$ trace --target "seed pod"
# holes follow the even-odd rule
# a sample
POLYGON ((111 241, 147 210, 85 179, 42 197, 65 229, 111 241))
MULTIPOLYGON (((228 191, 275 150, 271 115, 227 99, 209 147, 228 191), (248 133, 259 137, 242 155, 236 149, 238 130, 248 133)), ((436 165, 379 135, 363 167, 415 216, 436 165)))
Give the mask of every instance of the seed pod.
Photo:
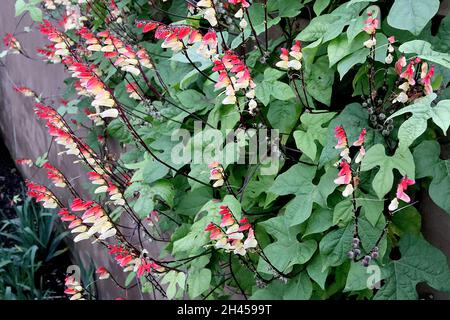
POLYGON ((384 113, 380 113, 378 117, 381 121, 382 120, 386 119, 386 115, 384 113))
POLYGON ((355 254, 354 251, 350 251, 347 253, 347 257, 350 259, 354 259, 355 258, 355 254))
POLYGON ((386 129, 382 131, 382 135, 384 136, 388 136, 390 133, 390 131, 386 129))
POLYGON ((363 258, 362 263, 362 264, 364 267, 368 267, 370 263, 372 258, 368 255, 367 255, 363 258))

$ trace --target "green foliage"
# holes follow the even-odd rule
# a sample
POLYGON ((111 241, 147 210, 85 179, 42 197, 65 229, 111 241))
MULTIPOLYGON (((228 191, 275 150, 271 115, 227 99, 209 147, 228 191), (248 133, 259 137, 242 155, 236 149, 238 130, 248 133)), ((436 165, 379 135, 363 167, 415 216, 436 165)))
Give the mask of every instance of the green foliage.
MULTIPOLYGON (((267 18, 263 1, 252 1, 242 25, 235 16, 238 6, 229 6, 219 18, 221 28, 209 28, 200 11, 190 16, 183 0, 157 2, 165 8, 156 14, 147 1, 118 1, 119 7, 127 10, 122 26, 135 37, 117 36, 128 45, 145 47, 155 67, 133 77, 115 66, 98 51, 83 58, 98 68, 98 73, 121 106, 126 106, 127 118, 110 119, 90 130, 89 143, 124 181, 122 189, 127 204, 114 208, 114 221, 119 221, 124 213, 146 222, 152 211, 157 212, 159 221, 147 229, 168 242, 160 254, 152 257, 167 262, 165 270, 157 275, 168 299, 228 299, 231 292, 241 292, 254 299, 417 299, 416 284, 424 281, 437 290, 450 291, 448 263, 444 256, 421 237, 421 196, 425 190, 439 207, 450 214, 450 160, 442 159, 439 141, 447 133, 450 123, 448 31, 450 23, 447 16, 431 34, 431 20, 437 13, 440 1, 399 0, 384 2, 373 0, 329 1, 267 0, 267 18), (219 78, 215 68, 219 64, 197 52, 201 44, 183 42, 183 49, 173 53, 161 39, 154 40, 154 31, 146 33, 135 27, 135 20, 150 17, 164 23, 189 25, 202 31, 216 30, 218 57, 223 58, 223 48, 234 50, 249 69, 253 84, 244 90, 236 90, 236 104, 223 104, 225 90, 215 83, 219 78), (219 246, 205 229, 210 223, 221 225, 220 210, 227 205, 236 221, 246 217, 252 226, 258 245, 241 255, 219 246), (271 150, 279 159, 270 174, 264 174, 265 163, 237 163, 237 157, 248 160, 254 155, 249 152, 255 142, 238 136, 229 143, 224 135, 201 139, 211 130, 221 134, 248 129, 276 129, 280 134, 280 150, 271 150), (344 186, 337 185, 338 165, 347 150, 338 147, 334 129, 343 126, 349 147, 351 183, 355 190, 349 195, 343 194, 344 186), (203 156, 216 145, 225 151, 240 147, 231 157, 221 162, 224 175, 223 186, 213 188, 207 161, 203 156), (367 285, 371 270, 348 258, 355 236, 361 241, 359 259, 378 251, 378 257, 371 260, 370 267, 379 268, 381 287, 378 291, 367 285), (279 48, 290 49, 297 39, 302 41, 301 67, 285 70, 280 67, 279 48), (395 71, 394 63, 403 55, 414 60, 415 84, 406 89, 399 88, 406 80, 395 71), (387 207, 397 195, 397 185, 404 176, 417 181, 405 191, 413 200, 408 203, 400 199, 398 208, 391 210, 387 207), (421 73, 422 62, 435 66, 435 74, 430 80, 434 93, 424 90, 426 79, 421 73), (380 22, 373 37, 364 30, 369 11, 380 22), (133 99, 127 89, 128 82, 136 82, 145 99, 133 99), (110 140, 117 140, 124 148, 119 157, 108 152, 110 140), (174 158, 172 152, 176 147, 179 151, 199 155, 200 160, 174 158), (171 136, 180 129, 189 134, 181 143, 171 136), (354 145, 365 128, 364 149, 354 145), (95 139, 100 132, 108 140, 104 147, 95 139), (408 99, 396 101, 403 89, 408 99), (360 163, 355 160, 357 154, 366 154, 360 163), (377 41, 370 49, 368 39, 377 41), (266 26, 271 29, 266 43, 266 26), (254 105, 250 109, 254 86, 254 105), (311 19, 305 27, 305 16, 311 19), (394 257, 399 248, 401 257, 394 257)), ((93 97, 83 97, 58 110, 63 114, 74 114, 84 125, 88 120, 78 112, 90 104, 93 97)), ((21 235, 27 249, 23 261, 34 261, 37 252, 48 245, 40 246, 24 228, 21 235)), ((17 0, 16 15, 29 11, 33 19, 40 20, 36 1, 17 0)), ((91 21, 95 31, 110 30, 114 27, 98 17, 91 21)), ((152 283, 141 277, 145 294, 154 290, 152 283)), ((138 272, 131 270, 124 285, 132 285, 138 272)), ((50 257, 60 254, 51 244, 50 257)), ((39 239, 38 243, 49 244, 49 239, 39 239)), ((76 92, 72 89, 67 92, 69 99, 76 92)), ((104 207, 115 207, 106 199, 104 207)), ((68 87, 74 87, 73 81, 67 81, 68 87)))
POLYGON ((390 10, 386 21, 393 27, 398 29, 407 30, 416 35, 418 35, 429 21, 437 12, 439 8, 439 1, 437 0, 424 1, 418 0, 396 0, 390 10))
POLYGON ((59 232, 55 225, 56 214, 44 211, 42 207, 38 206, 30 198, 25 198, 23 205, 15 207, 17 218, 2 218, 0 228, 0 236, 2 243, 0 250, 0 299, 12 300, 53 299, 54 294, 62 294, 53 291, 44 280, 45 275, 40 271, 53 263, 55 259, 67 251, 63 241, 69 232, 59 232))
POLYGON ((18 16, 24 13, 24 12, 28 12, 33 21, 39 22, 43 21, 42 20, 43 15, 41 9, 38 8, 38 5, 43 1, 41 0, 30 0, 26 2, 25 0, 17 0, 15 4, 15 15, 18 16))
POLYGON ((370 170, 376 167, 380 167, 372 182, 372 186, 377 196, 381 199, 391 190, 394 182, 393 170, 396 169, 402 175, 414 178, 415 172, 414 160, 409 149, 404 149, 398 148, 393 156, 386 156, 384 145, 378 144, 367 151, 366 156, 365 156, 361 165, 361 170, 364 171, 370 170))
POLYGON ((448 266, 447 257, 437 249, 433 247, 421 237, 411 235, 407 235, 400 240, 401 259, 392 261, 387 267, 390 274, 385 284, 377 293, 374 298, 384 300, 398 300, 417 299, 416 285, 420 282, 425 282, 435 289, 439 290, 450 291, 450 271, 448 266))
POLYGON ((450 214, 450 160, 440 160, 440 145, 435 141, 422 141, 414 150, 414 158, 416 165, 416 174, 417 178, 430 177, 432 178, 428 191, 433 201, 448 213, 450 214))

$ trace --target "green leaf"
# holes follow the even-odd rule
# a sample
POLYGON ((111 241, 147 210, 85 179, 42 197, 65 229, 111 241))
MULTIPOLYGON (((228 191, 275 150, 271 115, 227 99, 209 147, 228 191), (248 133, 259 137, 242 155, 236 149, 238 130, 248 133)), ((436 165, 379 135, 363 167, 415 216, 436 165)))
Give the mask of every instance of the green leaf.
POLYGON ((392 216, 392 222, 390 226, 395 234, 402 236, 409 233, 411 234, 415 234, 419 235, 421 231, 421 216, 417 209, 413 206, 408 206, 397 212, 392 216))
POLYGON ((211 270, 205 268, 196 270, 191 271, 188 276, 188 281, 187 279, 189 298, 193 299, 199 296, 209 288, 211 279, 211 270))
MULTIPOLYGON (((290 222, 286 216, 282 215, 265 221, 261 223, 268 233, 272 235, 277 240, 264 248, 264 252, 271 263, 274 266, 281 272, 289 272, 295 264, 305 264, 313 255, 317 247, 317 242, 311 239, 300 243, 297 239, 297 234, 299 233, 299 229, 295 227, 291 227, 290 222)), ((271 274, 270 267, 268 263, 263 259, 259 259, 258 270, 265 273, 271 274)))
POLYGON ((43 16, 42 12, 39 8, 35 7, 28 7, 28 11, 32 20, 36 22, 42 22, 43 16))
MULTIPOLYGON (((308 240, 303 242, 293 241, 277 241, 268 245, 264 249, 264 253, 273 266, 278 270, 282 272, 287 273, 291 271, 293 266, 297 264, 303 264, 310 260, 317 247, 317 244, 315 240, 308 240)), ((265 260, 261 259, 260 258, 257 270, 271 275, 270 267, 265 260)))
POLYGON ((283 296, 283 300, 309 300, 312 294, 313 289, 311 280, 306 272, 302 272, 294 278, 290 279, 286 286, 285 292, 283 296))
POLYGON ((440 127, 444 134, 445 136, 447 132, 450 125, 450 100, 442 100, 438 102, 436 106, 432 108, 432 111, 431 116, 434 123, 440 127))
POLYGON ((279 10, 279 16, 282 17, 294 17, 298 15, 300 11, 303 7, 303 5, 301 1, 293 0, 272 0, 271 2, 270 0, 270 5, 268 5, 269 11, 279 10))
POLYGON ((317 40, 323 37, 327 32, 329 28, 333 23, 341 20, 340 16, 335 16, 330 14, 326 14, 315 18, 309 23, 307 27, 302 30, 296 38, 302 41, 308 42, 312 42, 317 40))
POLYGON ((270 101, 270 97, 272 92, 272 87, 271 82, 264 81, 262 82, 256 86, 255 92, 256 98, 260 101, 266 106, 268 105, 270 101))
MULTIPOLYGON (((370 287, 368 286, 372 286, 376 283, 372 283, 371 278, 373 277, 372 268, 368 268, 363 266, 360 262, 353 262, 352 260, 349 272, 347 278, 345 287, 343 291, 345 292, 366 290, 370 287)), ((384 270, 384 269, 380 267, 379 280, 380 281, 386 278, 388 274, 384 270)))
POLYGON ((425 282, 435 289, 449 291, 450 289, 450 272, 447 259, 445 255, 437 249, 432 246, 422 238, 416 235, 407 234, 400 240, 400 244, 401 259, 392 261, 388 265, 390 276, 383 286, 377 293, 374 298, 378 300, 410 300, 417 299, 416 285, 421 282, 425 282))
POLYGON ((27 8, 28 4, 23 0, 16 0, 15 5, 15 16, 19 16, 20 15, 27 10, 27 8))
POLYGON ((429 95, 415 100, 414 104, 410 105, 399 110, 390 116, 388 120, 406 113, 412 113, 412 116, 402 123, 398 132, 398 137, 400 141, 399 147, 406 148, 410 146, 427 128, 427 120, 431 118, 443 131, 445 135, 450 124, 450 100, 441 100, 435 107, 431 107, 432 101, 436 99, 437 96, 434 92, 429 95))
POLYGON ((307 93, 311 95, 313 98, 326 105, 329 106, 331 102, 332 87, 334 80, 334 68, 330 68, 327 56, 321 56, 311 67, 309 71, 309 68, 305 74, 305 81, 307 93))
POLYGON ((271 95, 276 99, 281 100, 283 101, 288 100, 295 98, 295 94, 292 88, 287 84, 283 82, 279 81, 276 81, 272 83, 271 95))
POLYGON ((335 206, 333 213, 333 225, 339 224, 339 226, 344 226, 348 224, 352 219, 353 215, 353 204, 350 198, 346 198, 335 206))
MULTIPOLYGON (((329 59, 329 65, 330 67, 334 65, 345 57, 352 53, 364 48, 363 42, 369 38, 369 36, 367 33, 363 33, 359 34, 356 38, 352 40, 348 40, 347 35, 344 33, 332 40, 329 44, 327 48, 328 55, 329 59)), ((368 48, 367 50, 364 50, 368 52, 368 48)))
POLYGON ((352 224, 348 224, 346 227, 335 230, 331 232, 324 236, 320 242, 319 246, 320 252, 324 257, 324 266, 337 266, 341 264, 347 260, 347 253, 351 247, 351 242, 353 238, 353 231, 354 227, 352 224))
POLYGON ((252 296, 251 296, 250 300, 282 300, 285 291, 286 285, 284 282, 280 281, 271 281, 265 288, 259 289, 253 292, 252 296))
POLYGON ((338 71, 340 75, 340 79, 342 80, 342 79, 347 72, 354 66, 365 62, 367 58, 369 50, 368 48, 362 48, 347 56, 338 63, 337 68, 338 71))
POLYGON ((335 190, 336 186, 333 182, 335 175, 334 170, 328 170, 322 177, 318 185, 314 185, 312 182, 315 176, 316 170, 315 166, 310 166, 303 164, 298 164, 293 166, 286 172, 278 176, 269 191, 278 195, 285 195, 294 194, 295 198, 287 203, 286 210, 286 216, 291 226, 299 224, 305 221, 311 215, 312 207, 314 202, 326 208, 327 197, 335 190))
MULTIPOLYGON (((365 216, 361 216, 358 220, 359 235, 361 239, 362 247, 365 251, 365 252, 369 252, 376 244, 385 227, 386 223, 384 216, 380 218, 375 226, 374 226, 367 220, 365 216)), ((387 240, 384 236, 378 245, 379 249, 380 260, 382 259, 386 251, 387 247, 387 240)))
POLYGON ((367 171, 379 166, 379 169, 372 182, 372 186, 379 199, 382 199, 391 189, 393 185, 393 170, 397 169, 401 175, 409 177, 413 179, 415 175, 415 171, 414 160, 410 151, 407 149, 398 148, 393 156, 387 156, 385 153, 385 147, 381 144, 377 144, 368 150, 361 164, 361 171, 367 171))
POLYGON ((168 167, 160 163, 155 160, 150 160, 150 159, 145 162, 145 163, 142 169, 142 177, 145 182, 149 184, 166 176, 169 171, 168 167))
POLYGON ((191 112, 195 112, 207 108, 213 107, 213 103, 207 99, 204 95, 195 90, 186 90, 178 93, 177 92, 177 97, 178 99, 185 108, 191 112))
POLYGON ((186 278, 186 275, 182 272, 177 272, 173 270, 167 273, 162 279, 161 283, 164 284, 169 284, 166 291, 167 298, 170 300, 174 298, 177 293, 177 284, 180 289, 181 292, 183 292, 186 278))
POLYGON ((272 82, 277 80, 282 77, 286 75, 286 73, 285 71, 281 71, 273 68, 267 68, 264 72, 264 81, 272 82))
POLYGON ((152 195, 157 196, 165 202, 169 207, 173 207, 174 200, 175 194, 175 190, 173 185, 171 181, 167 180, 157 180, 151 187, 151 191, 152 195))
POLYGON ((395 0, 388 14, 387 21, 389 25, 395 28, 403 30, 407 30, 417 36, 431 19, 438 11, 439 7, 439 0, 430 0, 426 1, 420 0, 395 0))
POLYGON ((332 0, 318 0, 314 2, 313 9, 317 16, 321 16, 319 15, 327 8, 331 1, 332 0))
POLYGON ((325 289, 325 283, 327 278, 330 271, 330 267, 326 266, 324 262, 325 258, 320 254, 316 254, 311 261, 307 266, 307 271, 312 280, 313 280, 323 289, 325 289))
POLYGON ((280 101, 278 100, 271 103, 268 110, 267 117, 270 123, 274 129, 278 129, 282 133, 289 134, 295 126, 298 120, 300 113, 301 109, 299 105, 290 101, 280 101))
POLYGON ((125 282, 125 287, 129 286, 131 283, 136 277, 136 272, 130 272, 127 276, 125 282))
POLYGON ((444 160, 440 159, 440 154, 441 152, 439 143, 436 141, 424 141, 416 147, 413 153, 416 166, 416 178, 432 177, 428 192, 431 198, 435 203, 449 214, 450 214, 450 160, 444 160))
POLYGON ((307 222, 307 227, 303 234, 302 238, 312 234, 319 233, 323 232, 329 229, 333 224, 333 212, 328 209, 319 208, 313 211, 310 217, 307 222))
POLYGON ((337 113, 332 112, 328 113, 313 113, 304 113, 300 118, 302 125, 302 130, 298 130, 294 132, 294 136, 297 147, 307 156, 314 161, 316 159, 317 151, 317 146, 315 142, 316 141, 323 145, 324 145, 326 137, 327 128, 322 127, 331 120, 337 113))
POLYGON ((373 225, 371 226, 376 226, 376 225, 380 218, 383 212, 384 208, 384 200, 380 200, 375 197, 368 195, 360 194, 358 198, 356 199, 357 201, 357 207, 361 206, 364 208, 364 212, 366 219, 373 225))
POLYGON ((180 197, 178 202, 175 207, 176 212, 182 215, 192 216, 199 212, 202 207, 209 201, 211 200, 212 196, 212 192, 211 188, 207 187, 201 187, 185 193, 180 197))

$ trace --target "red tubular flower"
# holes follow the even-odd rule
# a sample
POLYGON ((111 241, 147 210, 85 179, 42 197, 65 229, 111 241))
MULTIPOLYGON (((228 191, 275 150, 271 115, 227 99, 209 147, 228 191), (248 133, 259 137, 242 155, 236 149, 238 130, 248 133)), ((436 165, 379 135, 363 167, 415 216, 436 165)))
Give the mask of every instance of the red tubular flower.
POLYGON ((62 221, 68 221, 72 222, 76 220, 76 216, 70 214, 69 210, 66 208, 61 208, 58 214, 60 217, 62 221))
POLYGON ((31 159, 17 159, 16 162, 16 164, 21 165, 27 165, 28 167, 32 167, 34 163, 33 162, 31 159))
POLYGON ((137 277, 140 277, 147 273, 150 273, 152 266, 152 264, 145 259, 141 259, 141 262, 138 268, 137 273, 137 277))
POLYGON ((202 41, 202 36, 198 30, 193 29, 190 34, 188 41, 188 44, 192 44, 196 43, 200 41, 202 41))
POLYGON ((415 183, 415 181, 406 177, 403 177, 397 187, 396 197, 408 203, 410 202, 410 198, 405 192, 408 187, 408 186, 416 184, 415 183))
POLYGON ((92 201, 85 201, 79 198, 75 198, 72 202, 71 206, 71 210, 74 211, 84 211, 88 209, 94 202, 92 201))
POLYGON ((94 217, 94 219, 97 219, 104 215, 104 212, 101 206, 97 204, 94 205, 85 211, 81 218, 84 220, 91 217, 94 217))
POLYGON ((212 231, 216 229, 217 227, 215 224, 211 223, 210 223, 206 226, 205 231, 212 231))
POLYGON ((338 178, 334 180, 335 183, 341 185, 341 184, 345 184, 346 185, 350 183, 352 177, 350 164, 345 161, 341 161, 339 164, 340 168, 341 168, 339 172, 338 173, 338 178))
POLYGON ((21 86, 23 87, 14 87, 14 90, 19 93, 27 97, 37 97, 37 95, 34 91, 27 87, 21 86))
POLYGON ((353 146, 360 146, 364 144, 365 140, 365 136, 367 132, 367 131, 364 127, 359 135, 358 140, 356 140, 353 144, 353 146))
POLYGON ((224 227, 229 226, 235 223, 235 221, 233 215, 231 213, 227 213, 222 216, 220 227, 224 227))
POLYGON ((405 67, 407 63, 406 60, 405 56, 401 56, 397 61, 395 64, 395 70, 398 75, 401 75, 403 67, 405 67))
POLYGON ((373 34, 376 33, 376 29, 377 29, 379 24, 379 20, 370 16, 364 21, 365 25, 363 28, 364 31, 369 34, 373 34))
POLYGON ((50 208, 52 209, 57 207, 57 203, 56 199, 52 193, 44 186, 34 183, 30 180, 26 180, 25 182, 28 190, 27 193, 28 196, 35 199, 38 202, 42 202, 44 208, 50 208))
POLYGON ((348 144, 347 139, 347 137, 344 129, 343 126, 337 126, 334 131, 335 132, 335 136, 338 140, 338 144, 334 147, 337 149, 341 149, 346 148, 348 144))
POLYGON ((222 238, 224 235, 220 228, 217 227, 213 230, 212 231, 210 235, 210 239, 213 240, 222 238))
POLYGON ((395 211, 398 207, 399 203, 399 199, 405 201, 403 202, 409 203, 411 199, 410 198, 405 192, 408 187, 409 186, 415 184, 415 181, 412 179, 410 179, 405 176, 400 181, 397 187, 396 193, 396 197, 392 200, 388 207, 389 211, 395 211))
POLYGON ((102 267, 98 267, 100 268, 97 268, 96 273, 96 275, 97 273, 100 280, 108 279, 110 277, 110 273, 109 272, 106 268, 102 267))
POLYGON ((47 168, 47 175, 48 179, 52 181, 53 184, 57 187, 62 187, 62 188, 66 187, 66 183, 64 178, 61 172, 54 167, 48 162, 47 162, 43 164, 43 166, 46 170, 47 168))
POLYGON ((7 33, 3 39, 3 44, 11 50, 19 51, 21 50, 21 46, 19 42, 11 33, 7 33))
POLYGON ((137 28, 141 29, 143 33, 147 33, 155 29, 159 26, 159 23, 155 21, 138 21, 136 25, 137 28))
POLYGON ((116 256, 116 260, 121 267, 125 267, 126 266, 132 261, 133 261, 133 256, 130 254, 126 255, 120 255, 116 256))
POLYGON ((229 3, 233 5, 240 5, 244 8, 248 8, 250 5, 250 3, 245 0, 228 0, 228 4, 229 3))
POLYGON ((404 72, 400 74, 400 78, 402 78, 407 79, 409 84, 411 85, 415 85, 416 81, 415 83, 414 75, 415 75, 414 61, 411 61, 404 72))
POLYGON ((126 85, 126 89, 127 93, 129 93, 130 98, 136 99, 137 100, 141 100, 141 98, 139 94, 138 87, 138 86, 135 82, 131 82, 126 85))
POLYGON ((432 93, 433 91, 433 89, 431 85, 431 78, 433 77, 434 73, 434 66, 431 66, 429 70, 428 69, 428 65, 425 61, 422 65, 421 75, 421 79, 424 86, 425 93, 428 95, 432 93))

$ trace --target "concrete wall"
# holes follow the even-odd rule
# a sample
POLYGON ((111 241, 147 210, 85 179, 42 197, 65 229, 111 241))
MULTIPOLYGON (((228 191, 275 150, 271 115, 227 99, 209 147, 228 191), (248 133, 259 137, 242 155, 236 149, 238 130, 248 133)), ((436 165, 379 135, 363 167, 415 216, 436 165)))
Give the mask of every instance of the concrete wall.
MULTIPOLYGON (((74 165, 67 156, 58 156, 57 152, 62 151, 55 143, 49 148, 51 140, 45 127, 45 123, 37 120, 32 109, 34 105, 33 99, 24 97, 13 90, 14 85, 29 87, 44 97, 52 97, 56 100, 60 98, 64 90, 63 80, 68 76, 62 65, 47 64, 35 55, 35 49, 48 43, 47 39, 41 37, 38 30, 28 33, 24 33, 17 36, 25 50, 34 60, 25 58, 21 55, 10 55, 2 59, 7 67, 0 67, 0 134, 10 152, 13 159, 24 158, 35 159, 48 151, 50 161, 68 177, 72 178, 77 177, 78 190, 82 190, 79 186, 85 179, 85 171, 78 165, 74 165)), ((96 266, 104 266, 109 270, 119 269, 108 254, 106 249, 98 244, 91 245, 88 241, 83 241, 75 246, 77 253, 87 266, 92 259, 96 266)), ((14 6, 15 0, 0 0, 0 34, 1 38, 6 33, 21 32, 25 26, 30 26, 31 22, 28 15, 19 22, 19 19, 14 17, 14 6)), ((97 283, 100 289, 100 298, 107 299, 113 299, 119 296, 140 299, 140 294, 134 289, 127 293, 111 284, 111 281, 101 281, 97 283)), ((20 166, 24 177, 32 179, 37 182, 48 183, 44 172, 31 168, 20 166)), ((64 195, 57 192, 57 195, 64 199, 64 195)), ((122 275, 120 271, 115 273, 122 275)))

